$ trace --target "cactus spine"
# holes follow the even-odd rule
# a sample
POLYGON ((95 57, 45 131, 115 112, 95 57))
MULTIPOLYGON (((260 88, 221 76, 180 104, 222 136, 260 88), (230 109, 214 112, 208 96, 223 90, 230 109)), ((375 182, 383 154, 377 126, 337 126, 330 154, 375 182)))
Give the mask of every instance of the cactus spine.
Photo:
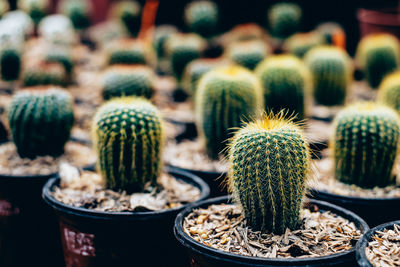
POLYGON ((143 99, 134 97, 126 97, 124 98, 117 98, 106 103, 98 110, 94 118, 93 127, 95 149, 98 155, 98 167, 102 175, 106 182, 107 187, 114 190, 124 190, 128 192, 135 192, 143 190, 148 184, 155 185, 161 168, 161 153, 163 142, 163 130, 160 112, 149 102, 143 99))
POLYGON ((263 41, 259 40, 252 40, 248 41, 237 42, 232 44, 228 46, 226 53, 227 57, 234 62, 251 70, 253 70, 260 62, 266 58, 269 53, 270 49, 263 41))
POLYGON ((332 46, 323 46, 319 47, 316 47, 312 49, 306 54, 305 61, 309 68, 313 77, 314 93, 314 97, 317 102, 323 105, 331 106, 334 105, 339 105, 344 103, 348 87, 352 79, 352 74, 351 60, 347 53, 340 48, 332 46))
POLYGON ((393 108, 394 109, 400 114, 400 71, 397 71, 387 76, 382 82, 379 88, 378 93, 378 100, 388 106, 393 108))
POLYGON ((210 71, 201 78, 196 94, 195 104, 196 114, 196 120, 200 133, 204 140, 207 152, 210 157, 217 160, 220 152, 226 147, 226 140, 231 137, 234 132, 232 128, 241 126, 244 120, 254 117, 262 107, 262 93, 257 79, 252 73, 241 67, 235 66, 223 67, 210 71))
POLYGON ((2 48, 0 52, 0 62, 1 78, 5 81, 12 81, 17 80, 20 74, 21 66, 21 57, 20 52, 16 49, 10 47, 8 48, 2 48))
POLYGON ((268 11, 268 18, 271 31, 273 35, 279 38, 286 38, 294 33, 299 30, 301 22, 302 16, 302 12, 301 7, 294 3, 288 3, 282 2, 284 3, 278 3, 272 6, 268 11))
POLYGON ((236 133, 230 144, 229 157, 230 167, 228 177, 228 184, 230 189, 241 204, 248 225, 256 230, 267 231, 279 234, 284 233, 287 228, 294 230, 299 226, 301 209, 310 165, 310 152, 301 129, 293 121, 284 119, 285 114, 281 111, 278 115, 268 115, 261 120, 250 123, 236 133))
POLYGON ((373 103, 368 102, 364 103, 356 103, 342 110, 335 119, 335 133, 332 145, 334 153, 335 163, 335 178, 345 183, 352 184, 367 188, 372 188, 376 186, 384 187, 395 182, 392 172, 393 165, 397 154, 400 130, 400 120, 395 111, 387 107, 373 103))
POLYGON ((190 30, 204 37, 208 37, 216 32, 218 21, 218 7, 214 2, 206 0, 199 1, 194 1, 190 3, 185 7, 184 18, 186 24, 190 30))
POLYGON ((8 118, 13 140, 17 148, 18 154, 22 157, 33 158, 46 155, 53 156, 60 156, 64 151, 64 146, 70 136, 70 132, 74 122, 74 116, 72 106, 72 98, 68 93, 60 89, 54 88, 48 89, 24 90, 16 94, 13 98, 8 111, 8 118))

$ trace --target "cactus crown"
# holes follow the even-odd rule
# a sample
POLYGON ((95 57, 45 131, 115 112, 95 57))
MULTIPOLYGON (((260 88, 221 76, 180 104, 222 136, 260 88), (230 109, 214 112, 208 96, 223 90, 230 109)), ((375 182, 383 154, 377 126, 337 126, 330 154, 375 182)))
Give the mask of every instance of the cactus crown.
POLYGON ((134 97, 124 97, 122 98, 117 98, 106 103, 98 110, 94 118, 92 130, 95 147, 98 157, 98 168, 106 182, 107 187, 114 190, 124 190, 128 192, 134 192, 141 191, 149 185, 155 185, 161 169, 161 153, 164 141, 161 115, 157 108, 145 99, 134 97))
POLYGON ((74 27, 74 28, 79 30, 87 28, 90 24, 90 14, 92 10, 92 8, 91 3, 87 0, 63 0, 60 5, 61 13, 62 13, 70 18, 74 27))
POLYGON ((283 2, 279 3, 273 5, 268 11, 268 18, 271 30, 273 34, 277 37, 281 38, 285 38, 294 33, 300 28, 300 26, 302 15, 302 11, 299 5, 295 3, 287 3, 283 2))
POLYGON ((203 36, 209 36, 215 32, 218 22, 218 7, 214 2, 206 0, 199 1, 194 1, 188 4, 185 8, 184 17, 186 25, 194 32, 203 36))
POLYGON ((18 152, 21 157, 33 158, 45 155, 58 156, 63 153, 65 144, 69 139, 74 120, 74 116, 72 106, 72 99, 69 93, 57 88, 48 88, 33 90, 24 90, 14 95, 8 111, 8 118, 13 139, 18 152))
POLYGON ((298 227, 301 209, 310 167, 310 153, 301 128, 290 119, 284 119, 287 115, 280 111, 277 115, 269 114, 260 120, 248 124, 237 132, 230 142, 229 159, 230 166, 227 181, 230 190, 241 205, 249 226, 256 230, 266 231, 281 234, 288 228, 293 230, 298 227))
POLYGON ((295 55, 300 58, 301 58, 312 48, 319 45, 323 44, 324 41, 322 36, 317 32, 312 31, 314 32, 302 33, 298 33, 293 35, 286 39, 283 45, 285 51, 287 51, 295 55))
POLYGON ((141 5, 136 1, 129 0, 131 1, 122 1, 116 2, 113 6, 111 10, 111 16, 116 19, 120 20, 123 24, 128 32, 133 36, 137 35, 140 29, 141 19, 141 5))
POLYGON ((178 32, 177 28, 175 26, 171 25, 163 25, 156 27, 154 31, 153 42, 153 48, 155 49, 158 58, 163 58, 165 55, 165 44, 167 39, 172 35, 178 32))
POLYGON ((232 60, 232 61, 249 69, 252 70, 270 53, 270 49, 263 41, 259 40, 248 40, 250 41, 245 41, 233 43, 227 47, 226 53, 228 58, 232 60))
POLYGON ((334 125, 335 133, 332 143, 335 161, 335 178, 345 183, 352 184, 367 188, 372 188, 376 186, 383 187, 389 185, 394 182, 392 171, 393 166, 397 154, 400 131, 400 119, 394 110, 382 105, 370 102, 356 103, 344 109, 336 115, 334 125))
POLYGON ((118 39, 112 42, 107 49, 109 57, 108 61, 110 65, 113 64, 145 64, 149 63, 149 52, 146 47, 142 42, 129 38, 127 39, 118 39))
POLYGON ((47 53, 45 57, 45 61, 50 62, 57 62, 63 65, 63 66, 65 70, 66 74, 71 75, 73 71, 74 64, 73 60, 72 55, 68 49, 63 49, 59 47, 53 47, 53 49, 47 53))
POLYGON ((67 80, 67 76, 64 69, 62 65, 58 63, 53 63, 41 62, 38 64, 34 64, 26 68, 23 72, 22 83, 24 87, 29 87, 43 85, 53 85, 64 86, 67 80))
POLYGON ((19 8, 26 12, 28 14, 29 14, 35 24, 38 24, 42 18, 46 16, 49 6, 49 1, 47 0, 23 0, 19 2, 18 3, 19 8))
POLYGON ((384 79, 379 87, 378 94, 378 100, 382 103, 386 104, 394 109, 400 114, 400 71, 397 71, 389 75, 384 79))

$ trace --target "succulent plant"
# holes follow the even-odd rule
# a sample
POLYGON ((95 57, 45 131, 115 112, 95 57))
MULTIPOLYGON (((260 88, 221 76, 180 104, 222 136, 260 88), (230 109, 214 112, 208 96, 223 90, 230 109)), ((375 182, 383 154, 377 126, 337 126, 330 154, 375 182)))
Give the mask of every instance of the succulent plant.
POLYGON ((74 66, 74 61, 71 53, 68 49, 64 49, 57 47, 51 47, 50 49, 45 56, 45 61, 50 62, 56 62, 61 64, 64 68, 67 75, 70 76, 72 75, 74 66))
POLYGON ((241 205, 248 224, 251 228, 265 232, 270 232, 278 234, 283 234, 287 228, 294 230, 300 225, 300 210, 302 206, 302 200, 305 194, 306 183, 310 166, 310 151, 301 128, 291 120, 283 118, 287 115, 281 112, 277 115, 268 114, 262 119, 248 124, 237 132, 230 142, 229 157, 230 166, 228 176, 228 185, 231 191, 241 205))
POLYGON ((90 16, 91 16, 92 9, 91 2, 87 0, 63 0, 60 4, 60 12, 70 18, 75 29, 79 30, 84 29, 90 26, 91 20, 90 16))
POLYGON ((399 57, 400 45, 398 39, 390 34, 382 33, 374 33, 376 34, 371 34, 363 38, 358 45, 356 53, 356 60, 359 66, 365 73, 368 81, 371 87, 374 88, 378 87, 380 83, 385 76, 399 67, 399 57))
POLYGON ((295 55, 300 58, 301 58, 312 48, 323 44, 324 42, 322 35, 317 32, 313 31, 314 32, 302 33, 298 33, 291 36, 291 37, 287 38, 283 44, 283 49, 289 53, 291 53, 295 55))
POLYGON ((146 46, 141 42, 133 39, 119 39, 114 41, 109 45, 108 50, 108 62, 111 66, 111 64, 148 64, 149 62, 148 50, 146 50, 146 46))
POLYGON ((352 75, 353 73, 351 63, 351 59, 344 49, 333 46, 319 46, 310 50, 305 57, 305 61, 309 68, 313 77, 314 97, 317 102, 323 105, 331 106, 334 105, 339 105, 344 103, 348 87, 352 79, 352 75))
POLYGON ((272 5, 268 11, 268 19, 271 31, 273 35, 279 38, 285 38, 291 35, 299 30, 301 25, 302 13, 300 6, 295 3, 281 2, 283 3, 279 3, 272 5))
POLYGON ((226 55, 229 59, 238 64, 251 70, 255 69, 255 68, 261 61, 265 59, 270 52, 270 48, 263 41, 259 40, 251 40, 238 42, 233 43, 227 47, 226 55))
POLYGON ((131 0, 129 1, 119 1, 114 4, 111 10, 111 17, 118 20, 123 24, 130 35, 134 37, 138 35, 140 29, 141 21, 141 14, 142 8, 138 1, 131 0))
POLYGON ((334 45, 343 49, 346 49, 346 35, 344 30, 341 25, 335 22, 327 22, 319 24, 315 31, 319 32, 322 35, 324 39, 324 43, 331 45, 334 45))
POLYGON ((95 149, 98 155, 98 166, 99 170, 106 182, 107 187, 114 190, 124 190, 128 192, 137 192, 142 190, 148 185, 155 185, 161 169, 161 154, 163 143, 163 131, 161 115, 157 108, 145 99, 134 97, 124 97, 122 98, 117 98, 106 103, 98 110, 94 118, 93 129, 95 149))
POLYGON ((394 109, 400 114, 400 71, 397 71, 393 73, 386 76, 382 82, 379 87, 378 94, 378 101, 394 109))
POLYGON ((67 81, 67 76, 64 69, 62 65, 58 63, 52 63, 40 62, 40 63, 29 66, 23 71, 22 78, 22 85, 25 87, 29 87, 43 85, 53 85, 64 86, 67 81))
POLYGON ((43 18, 47 15, 49 7, 49 1, 47 0, 23 0, 18 2, 18 6, 24 11, 28 14, 29 14, 35 24, 37 25, 40 21, 43 18))
POLYGON ((21 54, 19 50, 15 48, 11 47, 3 47, 0 51, 0 61, 1 79, 5 81, 12 81, 17 80, 20 74, 21 68, 21 54))
POLYGON ((157 26, 154 31, 153 42, 153 46, 156 52, 158 60, 159 59, 165 57, 165 44, 168 38, 172 35, 178 32, 178 31, 176 27, 172 25, 160 25, 162 26, 157 26))
POLYGON ((41 20, 38 26, 38 32, 41 38, 43 38, 47 43, 55 45, 60 45, 70 47, 78 43, 78 38, 70 18, 64 15, 60 14, 55 14, 47 16, 41 20))
POLYGON ((153 81, 155 75, 151 68, 146 66, 136 65, 132 66, 128 65, 115 65, 107 69, 104 75, 104 84, 102 92, 104 100, 107 100, 114 97, 129 96, 142 96, 148 98, 152 97, 153 89, 153 81))
POLYGON ((198 1, 194 1, 189 3, 185 8, 184 15, 184 19, 186 24, 190 30, 204 37, 209 37, 216 32, 219 17, 218 14, 218 7, 214 2, 206 0, 202 0, 198 1))
POLYGON ((258 65, 255 71, 256 75, 260 80, 264 91, 265 109, 267 110, 271 110, 276 113, 283 109, 296 115, 296 119, 301 120, 304 118, 306 97, 311 88, 311 77, 308 69, 302 61, 296 57, 291 55, 284 54, 269 57, 258 65))
POLYGON ((68 141, 74 121, 74 117, 72 105, 72 98, 67 92, 57 88, 45 88, 43 89, 29 90, 29 89, 21 91, 15 94, 10 104, 8 111, 8 118, 13 140, 17 148, 18 153, 21 157, 32 158, 45 155, 54 156, 60 156, 64 151, 64 144, 68 141))
POLYGON ((257 116, 262 107, 262 93, 257 78, 249 71, 242 67, 236 66, 227 66, 218 68, 210 71, 201 78, 196 94, 195 104, 196 114, 196 122, 200 133, 204 140, 206 149, 209 156, 214 159, 218 159, 220 153, 227 145, 226 140, 233 136, 234 130, 231 128, 240 127, 245 120, 257 116))
POLYGON ((353 184, 365 188, 384 187, 395 182, 392 172, 393 165, 398 152, 398 147, 400 131, 400 120, 395 111, 388 107, 378 104, 370 102, 357 103, 347 107, 337 114, 334 123, 335 134, 332 145, 335 163, 335 178, 347 184, 353 184))

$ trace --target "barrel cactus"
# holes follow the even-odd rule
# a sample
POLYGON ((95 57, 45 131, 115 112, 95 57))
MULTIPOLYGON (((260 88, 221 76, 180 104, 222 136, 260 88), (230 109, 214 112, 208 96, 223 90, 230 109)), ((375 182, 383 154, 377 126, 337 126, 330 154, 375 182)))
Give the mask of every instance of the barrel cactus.
POLYGON ((195 104, 196 114, 196 122, 200 133, 204 140, 207 153, 212 159, 219 159, 219 154, 226 146, 226 141, 232 136, 234 132, 233 128, 241 126, 243 121, 255 117, 262 108, 262 93, 257 78, 249 71, 242 67, 236 66, 228 66, 215 69, 210 71, 201 78, 196 94, 195 104))
POLYGON ((301 128, 291 120, 284 119, 284 113, 280 111, 279 115, 268 115, 259 121, 251 122, 237 132, 230 143, 229 156, 230 167, 228 177, 228 186, 242 207, 248 224, 252 229, 279 234, 283 234, 287 228, 294 230, 300 225, 300 211, 305 193, 307 179, 310 167, 310 152, 301 128))
POLYGON ((378 94, 378 98, 379 102, 383 103, 388 106, 392 107, 394 109, 400 114, 400 71, 397 71, 387 76, 386 77, 382 82, 379 87, 378 94))
POLYGON ((146 66, 136 65, 132 66, 128 65, 115 65, 106 70, 104 77, 104 84, 102 92, 104 100, 107 100, 114 97, 129 96, 142 96, 148 98, 152 97, 153 89, 153 82, 155 75, 151 68, 146 66))
POLYGON ((272 5, 268 11, 268 19, 271 31, 273 35, 279 38, 285 38, 291 35, 299 30, 301 25, 302 13, 300 6, 295 3, 287 3, 283 2, 272 5))
POLYGON ((344 103, 348 87, 352 79, 352 73, 351 59, 347 53, 343 49, 333 46, 320 46, 312 49, 305 55, 305 61, 309 68, 313 77, 314 93, 314 97, 317 102, 323 105, 331 106, 334 105, 339 105, 344 103))
POLYGON ((50 49, 45 56, 45 61, 50 62, 57 62, 61 64, 64 68, 67 75, 70 76, 72 75, 74 66, 74 62, 72 54, 68 49, 65 49, 57 47, 51 47, 50 49))
POLYGON ((111 64, 149 64, 149 52, 146 48, 145 44, 140 41, 132 39, 119 39, 114 41, 107 47, 108 58, 108 62, 111 66, 111 64))
POLYGON ((245 41, 233 43, 227 47, 226 54, 227 57, 234 62, 247 68, 253 70, 261 61, 265 59, 270 52, 270 48, 266 44, 266 43, 260 40, 252 40, 248 41, 245 41))
POLYGON ((320 33, 323 37, 324 39, 324 43, 331 45, 334 45, 341 48, 346 49, 346 35, 344 30, 340 24, 333 22, 325 22, 317 26, 316 31, 320 33))
POLYGON ((382 33, 377 33, 375 34, 371 34, 363 38, 358 45, 356 53, 356 60, 358 65, 364 71, 371 88, 377 88, 384 77, 395 70, 399 67, 399 57, 400 45, 398 39, 390 34, 382 33))
POLYGON ((370 102, 357 103, 347 107, 337 114, 334 123, 335 134, 332 145, 335 163, 335 178, 347 184, 353 184, 365 188, 384 187, 394 183, 395 179, 392 174, 392 170, 398 150, 398 146, 400 131, 400 120, 395 111, 388 107, 378 104, 370 102))
POLYGON ((199 1, 194 1, 188 4, 185 8, 184 15, 184 19, 186 24, 190 30, 202 36, 207 37, 211 35, 216 32, 218 21, 218 7, 214 2, 206 0, 199 1))
POLYGON ((305 103, 307 95, 311 88, 311 79, 309 71, 305 64, 295 56, 282 54, 284 55, 280 55, 272 56, 260 63, 255 72, 260 81, 264 91, 265 109, 274 111, 275 113, 283 109, 295 114, 298 120, 302 120, 304 118, 305 108, 305 103))
POLYGON ((91 2, 88 0, 63 0, 60 4, 60 12, 70 18, 75 29, 80 30, 87 28, 90 24, 91 23, 90 18, 92 10, 91 2))
POLYGON ((41 89, 29 89, 23 90, 14 95, 8 110, 8 118, 13 140, 17 148, 18 153, 21 157, 32 158, 39 156, 60 156, 64 151, 64 144, 68 141, 74 121, 74 115, 72 105, 72 98, 69 93, 57 88, 45 88, 41 89))
POLYGON ((25 68, 22 75, 22 85, 25 87, 29 87, 43 85, 53 85, 64 86, 67 81, 67 76, 64 69, 62 65, 58 63, 53 63, 39 62, 41 63, 34 64, 25 68))
POLYGON ((119 21, 123 24, 130 35, 134 37, 138 35, 140 29, 141 21, 141 5, 136 1, 131 0, 127 1, 119 1, 115 3, 111 9, 111 18, 119 21))
POLYGON ((300 58, 302 58, 308 51, 314 47, 321 45, 324 43, 324 39, 322 35, 319 33, 315 31, 311 32, 305 33, 299 33, 295 34, 288 38, 287 38, 283 44, 283 48, 286 52, 291 53, 295 55, 300 58))
POLYGON ((106 103, 98 110, 94 118, 93 125, 94 145, 98 155, 98 168, 103 178, 105 179, 107 187, 114 190, 123 190, 129 193, 141 191, 148 185, 155 185, 161 169, 161 155, 163 143, 163 131, 161 115, 157 108, 146 100, 134 97, 127 97, 123 98, 117 98, 106 103))
POLYGON ((19 8, 26 12, 28 14, 29 14, 35 24, 37 25, 40 21, 43 18, 47 15, 49 7, 49 1, 47 0, 23 0, 18 2, 18 4, 19 8))
POLYGON ((20 50, 12 47, 4 47, 0 49, 0 61, 1 79, 5 81, 12 81, 17 80, 20 74, 21 68, 21 55, 20 50))
POLYGON ((175 26, 171 25, 160 25, 162 26, 157 26, 154 31, 153 42, 153 46, 158 58, 163 58, 165 55, 165 44, 168 38, 172 35, 178 32, 177 28, 175 26))

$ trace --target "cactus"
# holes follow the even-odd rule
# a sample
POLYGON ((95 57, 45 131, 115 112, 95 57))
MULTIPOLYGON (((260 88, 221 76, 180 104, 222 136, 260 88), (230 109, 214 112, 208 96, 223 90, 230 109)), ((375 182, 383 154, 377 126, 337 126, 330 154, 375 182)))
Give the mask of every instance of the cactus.
POLYGON ((19 2, 18 3, 19 7, 28 14, 29 14, 36 26, 40 21, 40 20, 46 16, 48 11, 49 5, 49 1, 47 0, 23 0, 19 2))
POLYGON ((92 9, 91 3, 87 0, 64 0, 61 2, 60 9, 61 13, 69 17, 70 18, 75 29, 80 30, 87 28, 91 24, 90 17, 92 9))
POLYGON ((399 55, 400 47, 398 39, 390 34, 382 33, 378 33, 374 34, 371 34, 363 38, 358 45, 356 53, 356 61, 359 66, 365 73, 368 81, 371 87, 374 88, 378 87, 380 83, 385 76, 399 67, 399 55))
POLYGON ((143 190, 148 184, 155 185, 160 171, 163 140, 163 130, 160 112, 149 102, 143 99, 134 97, 126 97, 122 98, 117 98, 106 103, 98 110, 94 118, 93 129, 95 149, 98 155, 98 168, 106 182, 107 187, 114 190, 124 190, 129 193, 143 190))
POLYGON ((175 34, 167 40, 166 45, 166 49, 174 75, 179 81, 181 79, 185 68, 187 64, 196 59, 201 57, 206 45, 205 41, 199 36, 194 34, 175 34))
POLYGON ((243 121, 257 115, 258 111, 262 109, 262 93, 257 78, 250 72, 243 67, 235 66, 228 66, 215 69, 207 73, 201 79, 196 94, 195 104, 196 114, 196 122, 201 135, 203 137, 208 155, 213 159, 218 159, 220 153, 226 146, 226 140, 231 137, 234 132, 232 128, 241 126, 243 121))
POLYGON ((30 66, 25 69, 22 75, 22 83, 24 87, 29 87, 43 85, 55 85, 64 86, 67 80, 67 76, 63 67, 63 66, 58 63, 51 63, 41 62, 41 63, 30 66))
POLYGON ((214 2, 206 0, 202 0, 200 1, 194 1, 188 4, 185 8, 184 15, 184 19, 186 24, 190 30, 204 37, 209 37, 216 32, 218 21, 218 7, 214 2))
POLYGON ((47 155, 55 157, 61 155, 64 151, 64 144, 68 141, 74 121, 74 116, 72 106, 72 99, 69 93, 57 88, 47 88, 49 89, 29 90, 24 90, 15 94, 10 104, 8 112, 8 118, 13 140, 17 148, 18 154, 22 157, 31 158, 47 155))
POLYGON ((288 3, 282 2, 284 3, 279 3, 272 5, 268 11, 268 19, 271 31, 273 35, 279 38, 286 38, 294 33, 299 30, 301 22, 302 16, 302 11, 299 5, 292 3, 288 3))
POLYGON ((55 14, 47 16, 41 20, 38 26, 38 33, 42 39, 43 38, 46 43, 68 47, 71 47, 79 42, 75 30, 71 21, 67 16, 60 14, 55 14))
POLYGON ((153 39, 153 47, 156 52, 158 60, 164 57, 165 55, 165 44, 168 38, 172 35, 178 32, 177 28, 175 26, 169 25, 162 25, 155 28, 153 39))
POLYGON ((136 37, 139 33, 141 22, 141 5, 136 1, 119 1, 114 4, 111 10, 111 17, 120 21, 124 25, 126 29, 132 37, 136 37))
POLYGON ((9 11, 9 5, 8 1, 4 0, 0 0, 0 19, 2 18, 5 13, 9 11))
POLYGON ((391 172, 397 155, 400 130, 400 119, 394 110, 382 105, 370 102, 357 103, 347 107, 337 114, 334 123, 335 134, 332 144, 335 162, 335 178, 347 184, 354 184, 363 188, 384 187, 396 182, 391 172))
POLYGON ((302 206, 302 200, 305 194, 306 184, 310 166, 310 152, 301 128, 291 120, 284 119, 286 114, 281 112, 277 115, 268 115, 261 120, 249 123, 243 128, 239 130, 231 140, 229 152, 229 160, 230 166, 227 180, 229 188, 241 205, 249 226, 255 230, 283 234, 287 228, 294 230, 300 225, 300 210, 302 206))
POLYGON ((107 70, 104 76, 103 98, 107 100, 114 97, 129 96, 143 96, 147 98, 151 98, 153 91, 153 82, 155 74, 153 72, 151 68, 144 66, 137 65, 139 66, 114 65, 107 70))
POLYGON ((265 59, 270 52, 270 48, 263 42, 259 40, 251 40, 249 41, 245 41, 233 43, 227 47, 226 56, 234 62, 247 68, 253 70, 261 61, 265 59))
POLYGON ((334 22, 327 22, 320 24, 316 29, 316 31, 320 33, 323 37, 324 39, 324 43, 337 46, 343 49, 346 49, 346 35, 343 28, 338 24, 334 22))
POLYGON ((66 49, 62 49, 58 47, 52 47, 47 53, 45 56, 45 61, 50 62, 55 62, 59 63, 64 67, 65 71, 65 72, 68 76, 72 76, 74 64, 73 59, 71 53, 66 49))
POLYGON ((320 104, 330 106, 343 104, 345 100, 347 89, 352 79, 352 72, 351 59, 343 49, 333 46, 320 46, 312 49, 305 55, 305 61, 309 68, 313 77, 314 93, 315 100, 320 104))
POLYGON ((297 115, 296 119, 301 120, 304 118, 304 107, 307 94, 311 88, 310 75, 308 68, 300 60, 293 55, 281 55, 271 56, 259 64, 255 71, 256 75, 260 79, 264 92, 265 106, 266 110, 273 110, 275 113, 282 109, 285 109, 297 115))
POLYGON ((386 77, 382 82, 379 87, 378 94, 378 101, 394 109, 400 114, 400 71, 397 71, 387 76, 386 77))
POLYGON ((149 63, 148 50, 147 52, 146 47, 142 42, 131 39, 118 39, 111 43, 108 49, 108 62, 111 66, 111 64, 145 64, 149 63))
POLYGON ((300 58, 304 58, 302 57, 312 48, 323 44, 324 40, 322 36, 322 35, 317 32, 309 32, 307 33, 301 33, 295 34, 290 37, 286 39, 283 45, 283 49, 289 53, 291 53, 295 55, 300 58))
POLYGON ((9 48, 2 48, 0 51, 0 62, 1 78, 5 81, 12 81, 17 80, 20 74, 21 66, 21 55, 19 50, 12 47, 7 47, 9 48))

